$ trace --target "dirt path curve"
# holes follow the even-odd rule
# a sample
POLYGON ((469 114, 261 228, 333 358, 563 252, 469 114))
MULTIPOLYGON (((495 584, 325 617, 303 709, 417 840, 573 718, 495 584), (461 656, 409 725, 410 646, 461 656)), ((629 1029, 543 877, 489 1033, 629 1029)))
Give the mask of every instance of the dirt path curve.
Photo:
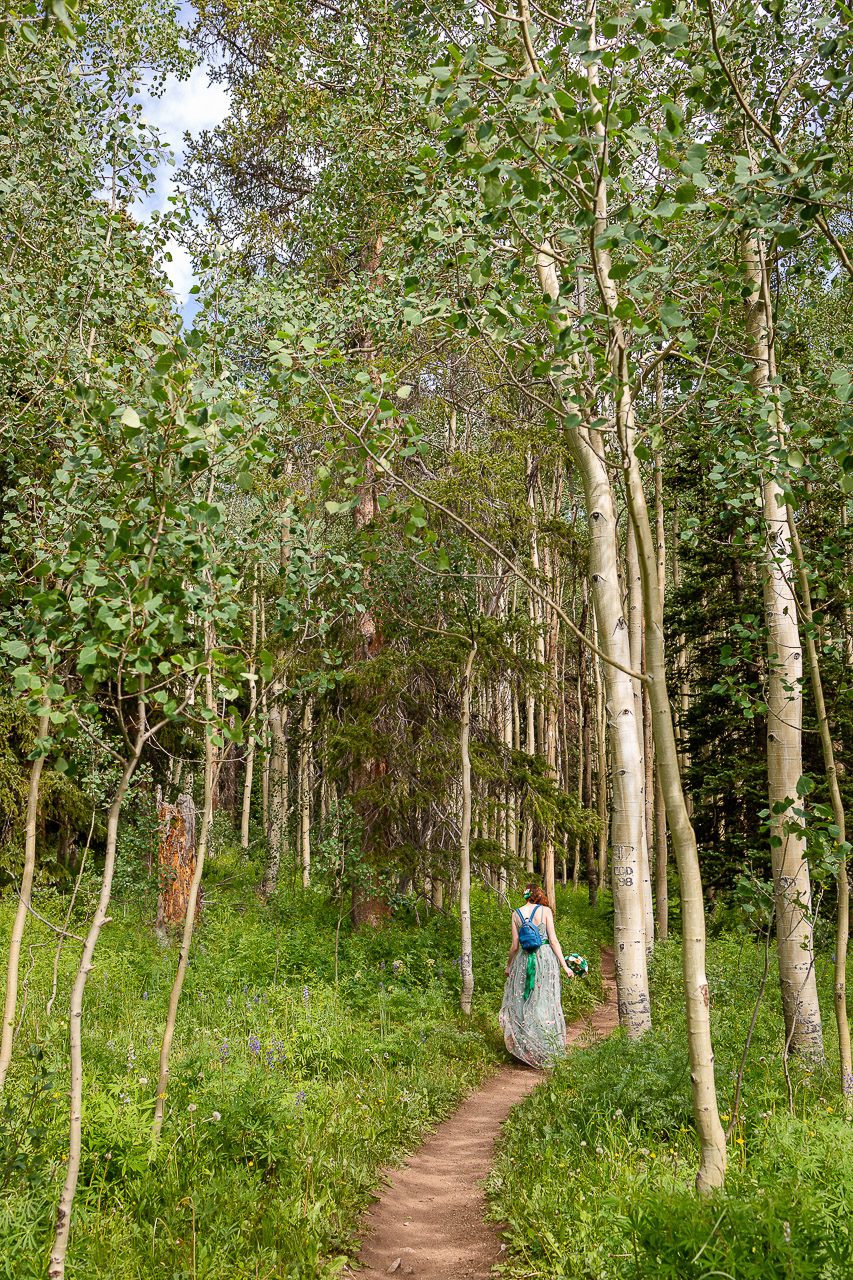
MULTIPOLYGON (((366 1215, 359 1268, 343 1273, 359 1280, 377 1280, 388 1275, 413 1276, 420 1280, 487 1280, 502 1251, 496 1227, 484 1222, 485 1204, 484 1183, 492 1166, 496 1138, 512 1107, 543 1081, 542 1073, 520 1065, 503 1068, 463 1102, 459 1109, 430 1136, 402 1169, 392 1172, 377 1202, 366 1215)), ((579 1019, 568 1027, 568 1044, 608 1035, 618 1024, 612 950, 606 948, 601 956, 607 1001, 588 1018, 579 1019)))

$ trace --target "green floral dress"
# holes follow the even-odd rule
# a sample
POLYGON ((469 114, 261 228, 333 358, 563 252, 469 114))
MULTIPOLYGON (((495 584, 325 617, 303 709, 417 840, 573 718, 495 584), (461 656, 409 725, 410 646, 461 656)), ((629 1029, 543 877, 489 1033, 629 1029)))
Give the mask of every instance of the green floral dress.
POLYGON ((511 964, 505 987, 499 1018, 507 1049, 513 1056, 533 1067, 547 1067, 566 1054, 566 1026, 561 1003, 561 967, 548 942, 545 928, 534 918, 532 923, 538 928, 542 944, 535 952, 535 978, 530 996, 524 1000, 529 955, 520 948, 511 964))

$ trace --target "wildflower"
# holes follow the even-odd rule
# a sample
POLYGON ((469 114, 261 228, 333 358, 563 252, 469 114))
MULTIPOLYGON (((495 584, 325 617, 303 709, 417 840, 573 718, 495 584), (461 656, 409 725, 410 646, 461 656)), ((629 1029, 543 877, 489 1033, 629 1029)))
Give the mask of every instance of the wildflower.
POLYGON ((621 1109, 617 1109, 614 1113, 614 1118, 622 1117, 623 1113, 621 1109))
POLYGON ((304 1089, 300 1089, 296 1096, 295 1105, 297 1110, 300 1110, 304 1105, 306 1096, 304 1089))
POLYGON ((211 1117, 213 1121, 218 1123, 221 1119, 221 1115, 218 1111, 214 1111, 211 1117))
POLYGON ((790 1243, 791 1237, 791 1230, 790 1223, 786 1221, 783 1224, 783 1232, 786 1242, 790 1243))
POLYGON ((255 1060, 259 1057, 261 1049, 260 1039, 253 1032, 249 1037, 249 1048, 252 1059, 255 1060))
POLYGON ((427 958, 425 962, 428 967, 433 967, 436 961, 432 958, 427 958))
POLYGON ((604 1151, 602 1147, 598 1146, 597 1148, 596 1146, 596 1155, 600 1156, 604 1156, 604 1151))
POLYGON ((580 1144, 581 1147, 584 1148, 587 1146, 587 1142, 583 1139, 580 1144))
POLYGON ((148 999, 148 992, 143 990, 142 997, 143 1001, 148 999))
POLYGON ((380 963, 380 970, 384 970, 386 966, 386 963, 384 959, 380 963))
POLYGON ((148 1078, 143 1076, 139 1078, 139 1084, 143 1086, 148 1085, 148 1078))
POLYGON ((303 1000, 306 1005, 308 1005, 310 1000, 310 992, 308 987, 304 985, 303 992, 303 1000))
POLYGON ((197 1105, 191 1102, 188 1106, 188 1110, 191 1114, 197 1110, 197 1105))

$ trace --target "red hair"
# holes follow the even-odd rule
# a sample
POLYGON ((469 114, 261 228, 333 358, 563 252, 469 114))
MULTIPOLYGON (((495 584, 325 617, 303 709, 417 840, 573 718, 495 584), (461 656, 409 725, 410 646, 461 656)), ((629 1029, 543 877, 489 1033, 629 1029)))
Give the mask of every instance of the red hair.
POLYGON ((536 884, 532 884, 527 887, 526 895, 529 901, 535 905, 547 906, 549 905, 547 896, 542 888, 536 884))

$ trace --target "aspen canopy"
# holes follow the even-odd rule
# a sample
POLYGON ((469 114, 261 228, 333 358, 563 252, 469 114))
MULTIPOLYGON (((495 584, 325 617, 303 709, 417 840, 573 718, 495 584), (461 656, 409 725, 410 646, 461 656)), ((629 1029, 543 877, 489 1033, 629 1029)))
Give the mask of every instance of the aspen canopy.
POLYGON ((508 1123, 488 1188, 493 1214, 508 1224, 507 1276, 846 1277, 853 1268, 853 1086, 847 981, 853 738, 853 8, 839 0, 398 0, 394 3, 52 0, 3 9, 0 109, 0 902, 5 983, 0 1058, 0 1224, 11 1276, 334 1276, 358 1256, 357 1222, 381 1174, 506 1057, 496 1028, 512 909, 529 883, 543 887, 566 952, 588 952, 591 972, 563 990, 567 1017, 589 1016, 608 994, 601 956, 612 956, 619 1030, 558 1063, 508 1123), (166 199, 155 198, 186 122, 166 136, 145 117, 189 83, 214 85, 225 104, 220 124, 186 134, 166 199), (178 297, 169 277, 179 254, 192 264, 192 289, 178 297))

